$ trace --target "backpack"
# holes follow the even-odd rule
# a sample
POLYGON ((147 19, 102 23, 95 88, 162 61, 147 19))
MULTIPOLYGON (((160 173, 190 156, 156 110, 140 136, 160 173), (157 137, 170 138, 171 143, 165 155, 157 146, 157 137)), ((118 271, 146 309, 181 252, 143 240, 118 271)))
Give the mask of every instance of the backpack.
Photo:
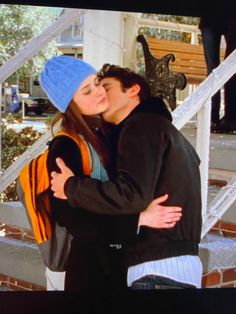
MULTIPOLYGON (((44 152, 37 157, 33 159, 21 170, 17 179, 17 191, 19 198, 26 210, 27 216, 33 231, 36 241, 41 252, 42 257, 45 264, 51 271, 65 271, 68 258, 73 237, 68 232, 66 228, 61 226, 52 219, 52 209, 50 205, 49 193, 50 189, 50 176, 47 169, 48 148, 44 152)), ((67 136, 74 140, 78 146, 80 150, 82 158, 83 170, 85 175, 90 175, 91 173, 89 149, 85 141, 75 132, 59 131, 54 136, 54 138, 62 135, 67 136)))

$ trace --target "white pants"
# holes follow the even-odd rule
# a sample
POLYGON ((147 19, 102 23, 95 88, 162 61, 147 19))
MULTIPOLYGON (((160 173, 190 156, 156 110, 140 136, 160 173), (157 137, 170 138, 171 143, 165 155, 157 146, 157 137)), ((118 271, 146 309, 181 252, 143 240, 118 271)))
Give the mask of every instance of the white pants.
POLYGON ((64 291, 64 290, 65 272, 59 272, 51 271, 50 269, 46 268, 45 275, 46 275, 47 287, 47 291, 64 291))

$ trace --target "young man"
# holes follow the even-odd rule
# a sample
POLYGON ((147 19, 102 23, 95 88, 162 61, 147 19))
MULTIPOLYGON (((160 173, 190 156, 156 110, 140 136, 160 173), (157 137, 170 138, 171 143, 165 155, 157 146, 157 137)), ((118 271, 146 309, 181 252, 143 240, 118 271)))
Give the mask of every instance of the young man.
MULTIPOLYGON (((202 266, 198 254, 201 230, 201 194, 199 165, 200 161, 194 149, 181 133, 171 123, 172 118, 162 99, 151 96, 148 84, 141 76, 129 70, 112 65, 105 65, 100 74, 101 82, 106 90, 109 102, 109 109, 102 114, 104 120, 114 125, 113 130, 113 146, 116 157, 112 166, 114 171, 112 181, 102 182, 92 179, 86 179, 82 180, 74 176, 70 169, 66 167, 62 160, 57 161, 62 173, 52 172, 52 188, 55 196, 69 201, 72 206, 78 206, 97 213, 112 214, 136 213, 147 206, 151 200, 167 192, 169 196, 165 205, 177 205, 182 207, 182 218, 172 229, 155 229, 147 227, 141 227, 138 233, 131 239, 124 240, 126 253, 126 262, 128 269, 128 286, 139 289, 201 287, 202 266)), ((119 232, 122 233, 122 225, 119 232)))

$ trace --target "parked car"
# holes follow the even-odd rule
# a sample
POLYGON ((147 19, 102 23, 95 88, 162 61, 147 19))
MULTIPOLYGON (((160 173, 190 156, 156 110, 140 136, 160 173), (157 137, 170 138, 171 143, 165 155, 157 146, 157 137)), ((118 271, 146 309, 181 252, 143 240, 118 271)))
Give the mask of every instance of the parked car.
MULTIPOLYGON (((33 112, 34 113, 37 115, 41 115, 44 113, 55 113, 56 111, 55 107, 54 107, 48 99, 47 97, 41 97, 33 96, 29 95, 27 98, 25 97, 24 96, 25 115, 29 115, 28 114, 33 112)), ((26 95, 24 94, 20 94, 19 92, 19 109, 22 110, 22 101, 23 97, 20 95, 26 95)))

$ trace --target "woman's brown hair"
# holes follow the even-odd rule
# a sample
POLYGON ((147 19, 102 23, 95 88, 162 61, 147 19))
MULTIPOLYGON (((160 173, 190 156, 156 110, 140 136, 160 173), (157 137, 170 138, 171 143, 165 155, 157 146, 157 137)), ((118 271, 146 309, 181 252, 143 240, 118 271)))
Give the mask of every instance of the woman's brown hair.
POLYGON ((98 154, 102 162, 105 167, 108 165, 110 153, 109 151, 108 140, 109 133, 108 128, 105 123, 100 116, 96 117, 92 116, 85 116, 81 114, 76 104, 72 101, 68 107, 65 113, 57 112, 55 116, 52 121, 51 126, 52 133, 53 133, 53 129, 56 123, 61 120, 61 125, 62 129, 71 130, 75 131, 84 137, 85 141, 91 144, 98 154))

